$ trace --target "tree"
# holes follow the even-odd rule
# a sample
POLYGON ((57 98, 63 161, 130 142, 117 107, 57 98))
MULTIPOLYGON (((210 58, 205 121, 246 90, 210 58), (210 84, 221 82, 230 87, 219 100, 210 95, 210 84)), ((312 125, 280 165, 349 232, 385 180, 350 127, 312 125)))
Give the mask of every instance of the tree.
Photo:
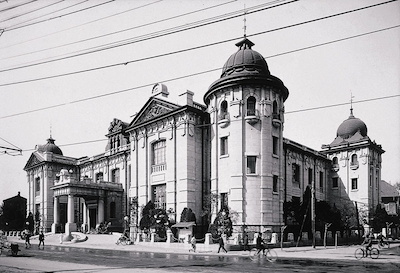
POLYGON ((375 233, 376 232, 382 232, 380 231, 384 228, 386 228, 386 222, 390 221, 390 219, 385 209, 381 205, 377 205, 375 212, 372 213, 371 221, 371 225, 375 233))
POLYGON ((216 218, 210 228, 209 231, 213 236, 214 238, 218 237, 222 234, 225 234, 229 238, 232 234, 232 221, 230 215, 229 210, 227 207, 223 207, 218 213, 216 218))
POLYGON ((142 217, 139 224, 140 229, 147 233, 151 230, 152 230, 161 238, 165 238, 166 236, 166 229, 165 227, 169 225, 169 222, 166 211, 163 209, 154 208, 156 207, 154 205, 150 200, 142 210, 142 217))
POLYGON ((196 217, 194 212, 189 208, 184 208, 181 214, 180 222, 196 222, 196 217))

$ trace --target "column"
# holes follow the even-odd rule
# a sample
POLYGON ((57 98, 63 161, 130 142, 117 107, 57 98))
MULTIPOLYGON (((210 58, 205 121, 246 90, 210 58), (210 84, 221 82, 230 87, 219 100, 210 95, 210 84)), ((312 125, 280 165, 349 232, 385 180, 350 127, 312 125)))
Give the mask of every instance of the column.
POLYGON ((54 198, 54 210, 53 208, 54 221, 51 228, 51 232, 55 234, 57 230, 57 227, 59 223, 59 198, 60 197, 56 196, 54 198))
POLYGON ((76 224, 74 221, 74 196, 70 194, 68 195, 67 214, 67 222, 65 227, 65 231, 67 235, 74 231, 76 231, 76 224))
POLYGON ((97 220, 97 224, 99 224, 103 222, 104 222, 104 199, 102 198, 100 198, 98 202, 98 211, 97 220))
POLYGON ((86 205, 86 203, 84 200, 83 205, 83 227, 81 228, 81 232, 86 233, 87 230, 88 232, 88 209, 86 205))

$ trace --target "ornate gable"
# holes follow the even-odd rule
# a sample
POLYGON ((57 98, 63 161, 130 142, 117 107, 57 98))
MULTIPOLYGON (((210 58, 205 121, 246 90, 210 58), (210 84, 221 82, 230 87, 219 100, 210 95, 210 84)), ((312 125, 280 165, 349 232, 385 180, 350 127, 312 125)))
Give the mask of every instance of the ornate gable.
POLYGON ((151 98, 142 109, 134 119, 131 124, 131 125, 144 123, 155 118, 166 114, 170 112, 179 108, 179 105, 175 104, 156 98, 151 98))
POLYGON ((32 153, 29 159, 24 168, 24 170, 26 170, 34 167, 40 164, 45 161, 38 153, 34 152, 35 153, 32 153))
POLYGON ((109 129, 108 127, 109 134, 120 132, 127 127, 127 123, 121 121, 121 120, 114 118, 114 119, 110 124, 109 129))

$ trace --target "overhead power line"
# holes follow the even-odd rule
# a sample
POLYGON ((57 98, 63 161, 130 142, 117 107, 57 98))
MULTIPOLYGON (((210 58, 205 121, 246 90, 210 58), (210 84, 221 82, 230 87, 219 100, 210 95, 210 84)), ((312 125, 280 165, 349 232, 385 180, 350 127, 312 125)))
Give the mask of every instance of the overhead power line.
MULTIPOLYGON (((204 26, 217 23, 228 20, 243 16, 243 11, 241 10, 231 14, 234 15, 229 14, 229 17, 225 17, 226 15, 219 16, 203 20, 189 24, 185 24, 180 26, 144 35, 137 37, 115 42, 91 48, 84 50, 90 50, 83 53, 81 49, 78 54, 57 58, 50 60, 13 67, 0 70, 0 72, 10 71, 45 64, 63 60, 81 56, 115 48, 128 45, 161 37, 181 32, 190 30, 204 26)), ((300 0, 293 0, 291 1, 266 7, 251 11, 247 11, 246 14, 249 14, 261 11, 278 7, 284 5, 299 1, 300 0)), ((268 3, 269 6, 272 2, 268 3)), ((252 8, 246 9, 248 10, 252 8)))
POLYGON ((25 5, 38 1, 39 0, 34 0, 24 3, 19 4, 12 6, 2 9, 0 9, 0 13, 3 12, 11 10, 25 5))
POLYGON ((44 9, 49 7, 60 3, 64 1, 65 0, 60 0, 60 1, 52 3, 42 7, 26 12, 21 14, 15 15, 6 19, 2 20, 0 20, 0 23, 15 19, 22 16, 44 9))
MULTIPOLYGON (((328 105, 323 106, 296 110, 285 112, 285 114, 291 114, 301 112, 317 110, 327 108, 337 107, 339 106, 348 105, 352 104, 350 102, 347 102, 343 103, 328 105)), ((104 139, 92 140, 85 141, 66 144, 62 144, 58 145, 60 147, 73 146, 92 143, 99 142, 107 141, 109 139, 105 138, 104 139)), ((400 97, 400 95, 390 95, 392 96, 388 96, 373 98, 356 101, 353 101, 353 103, 361 103, 373 101, 378 100, 400 97)), ((36 149, 24 149, 20 151, 23 152, 27 152, 35 150, 36 149)))
MULTIPOLYGON (((91 72, 98 70, 106 69, 119 66, 126 65, 137 62, 158 58, 168 56, 198 49, 216 45, 229 42, 234 41, 238 39, 237 37, 213 43, 206 44, 201 46, 193 47, 181 50, 166 53, 133 60, 126 61, 93 68, 66 73, 49 76, 38 78, 19 81, 2 84, 0 84, 0 87, 13 85, 31 82, 50 79, 60 77, 69 76, 82 73, 91 72)), ((284 52, 264 57, 266 59, 284 55, 314 48, 331 44, 372 34, 380 32, 389 30, 400 27, 400 25, 389 27, 364 33, 351 36, 322 43, 310 46, 284 52)), ((265 34, 263 31, 262 33, 247 35, 247 37, 265 34)), ((213 71, 221 69, 217 68, 208 71, 213 71)))
POLYGON ((46 19, 28 24, 20 26, 10 27, 11 28, 6 28, 5 31, 9 31, 13 30, 18 29, 36 24, 44 22, 47 22, 51 20, 58 19, 62 17, 77 13, 83 11, 101 6, 115 1, 116 0, 112 0, 98 4, 85 8, 75 11, 65 14, 46 19))
MULTIPOLYGON (((22 54, 16 55, 1 59, 2 60, 23 56, 54 49, 76 44, 93 40, 109 36, 136 29, 148 26, 167 21, 188 15, 196 13, 207 10, 224 5, 238 1, 236 0, 231 0, 231 1, 204 8, 189 12, 170 17, 163 19, 140 25, 117 31, 96 36, 64 44, 56 46, 35 51, 22 54)), ((112 15, 113 16, 119 15, 123 13, 142 8, 159 2, 163 0, 161 0, 141 6, 112 15)), ((111 17, 111 16, 101 18, 102 20, 111 17)), ((97 20, 91 21, 91 23, 97 21, 97 20)), ((8 48, 12 46, 8 46, 3 48, 8 48)), ((39 38, 44 37, 43 35, 39 38)), ((51 35, 55 33, 49 34, 51 35)), ((30 41, 32 40, 27 40, 30 41)))
MULTIPOLYGON (((138 40, 130 41, 119 41, 120 44, 114 45, 105 45, 109 47, 102 48, 77 54, 45 61, 31 64, 23 65, 11 68, 0 70, 0 72, 5 72, 39 65, 67 59, 84 55, 98 52, 114 48, 148 40, 180 32, 189 30, 207 25, 212 24, 231 19, 241 16, 243 16, 243 10, 239 15, 235 14, 226 18, 218 19, 211 21, 212 22, 207 21, 204 23, 200 23, 196 22, 192 24, 198 24, 196 25, 187 27, 187 25, 182 26, 178 29, 177 27, 159 32, 153 33, 148 38, 147 36, 140 38, 140 36, 136 38, 138 40), (161 33, 166 31, 166 33, 161 33)), ((398 0, 392 0, 380 3, 359 8, 339 13, 318 18, 282 27, 257 33, 252 35, 248 35, 248 37, 272 32, 306 24, 311 23, 322 20, 332 18, 338 16, 355 12, 374 7, 381 5, 386 4, 397 1, 398 0)), ((294 0, 292 1, 278 4, 273 6, 261 8, 253 11, 246 10, 245 14, 249 14, 269 9, 288 4, 299 0, 294 0)))
MULTIPOLYGON (((84 3, 90 0, 86 0, 76 3, 75 2, 71 5, 66 7, 64 7, 55 11, 52 11, 46 14, 41 15, 37 17, 21 22, 18 23, 6 28, 6 31, 8 31, 12 28, 19 25, 32 21, 36 20, 37 19, 42 18, 48 15, 54 14, 61 11, 68 9, 73 7, 84 3)), ((57 18, 64 16, 65 15, 59 15, 61 16, 57 16, 57 18)), ((52 18, 43 20, 44 21, 52 20, 50 19, 52 18)))

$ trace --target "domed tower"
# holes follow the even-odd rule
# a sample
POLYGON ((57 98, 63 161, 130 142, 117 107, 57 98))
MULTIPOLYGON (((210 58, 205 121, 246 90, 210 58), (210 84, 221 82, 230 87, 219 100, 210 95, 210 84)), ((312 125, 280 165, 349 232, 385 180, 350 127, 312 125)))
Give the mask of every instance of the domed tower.
POLYGON ((272 230, 279 231, 279 226, 283 224, 283 167, 283 144, 282 137, 284 118, 284 102, 288 96, 288 90, 280 79, 272 75, 263 56, 251 48, 255 45, 249 40, 245 38, 236 44, 239 50, 230 56, 223 67, 221 77, 210 86, 204 98, 211 121, 211 192, 218 200, 213 212, 213 217, 220 210, 227 207, 239 215, 236 225, 241 226, 254 226, 258 231, 272 230))
POLYGON ((350 209, 348 206, 356 203, 360 212, 360 216, 364 222, 369 222, 369 213, 375 211, 376 206, 380 203, 380 188, 382 155, 384 151, 381 146, 370 140, 367 134, 368 131, 365 123, 353 115, 353 110, 351 107, 350 112, 350 116, 339 125, 336 137, 331 144, 322 146, 323 151, 332 161, 331 183, 330 192, 331 203, 335 203, 340 209, 350 209), (344 202, 344 200, 349 200, 353 202, 344 202))

